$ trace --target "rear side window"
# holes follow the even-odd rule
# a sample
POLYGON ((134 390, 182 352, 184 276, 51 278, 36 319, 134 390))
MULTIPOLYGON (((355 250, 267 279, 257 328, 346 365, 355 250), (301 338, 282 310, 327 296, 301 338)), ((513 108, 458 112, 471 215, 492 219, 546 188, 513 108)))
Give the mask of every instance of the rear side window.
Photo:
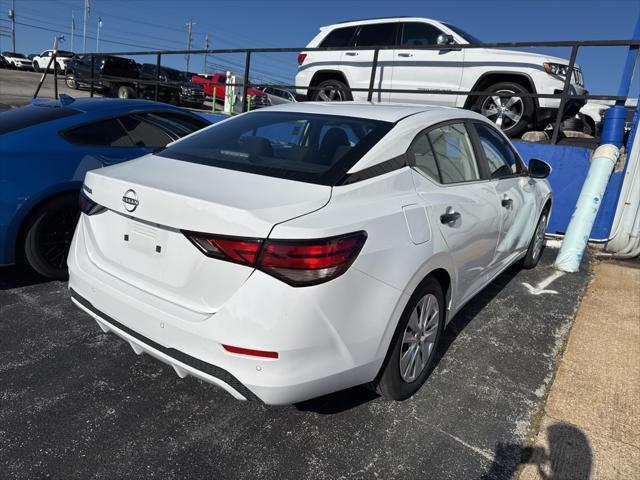
POLYGON ((428 138, 432 146, 440 176, 441 182, 445 184, 457 183, 478 180, 480 179, 477 163, 471 141, 464 123, 456 123, 434 128, 427 133, 428 138))
POLYGON ((133 115, 121 117, 120 120, 127 131, 133 142, 136 146, 153 147, 162 147, 174 140, 167 134, 167 132, 158 127, 146 122, 138 116, 133 115))
POLYGON ((431 24, 416 22, 408 22, 403 24, 402 42, 401 43, 403 47, 434 45, 437 45, 437 38, 442 32, 437 28, 431 24))
POLYGON ((81 113, 81 112, 72 108, 56 106, 42 105, 29 105, 22 107, 13 109, 0 113, 0 135, 47 122, 60 119, 81 113))
POLYGON ((205 165, 306 182, 334 186, 358 160, 392 128, 393 123, 359 118, 289 112, 257 112, 227 120, 170 146, 156 155, 205 165))
POLYGON ((412 158, 416 168, 437 182, 441 182, 439 171, 433 149, 430 141, 428 135, 423 133, 416 140, 412 146, 409 153, 412 158))
POLYGON ((180 138, 210 125, 210 123, 200 119, 178 113, 166 112, 153 112, 151 113, 143 113, 136 115, 143 118, 147 122, 157 126, 176 138, 180 138))
POLYGON ((383 23, 379 24, 375 24, 363 25, 360 29, 357 36, 355 45, 363 47, 366 46, 392 46, 396 44, 396 29, 397 23, 383 23))
POLYGON ((134 147, 135 145, 120 122, 115 118, 90 123, 66 131, 62 133, 63 138, 71 143, 79 145, 107 147, 134 147))
POLYGON ((353 26, 354 27, 347 27, 339 28, 334 30, 326 36, 324 40, 320 43, 319 47, 344 47, 353 46, 352 40, 357 27, 353 26))

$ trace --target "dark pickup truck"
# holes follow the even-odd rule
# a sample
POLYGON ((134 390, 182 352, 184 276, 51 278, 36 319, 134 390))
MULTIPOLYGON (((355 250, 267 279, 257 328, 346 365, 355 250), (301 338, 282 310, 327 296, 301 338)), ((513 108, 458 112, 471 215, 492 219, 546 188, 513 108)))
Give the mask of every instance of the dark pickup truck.
MULTIPOLYGON (((95 55, 93 67, 94 88, 108 96, 116 96, 120 98, 134 98, 142 95, 140 90, 145 88, 139 84, 140 74, 136 61, 129 59, 115 56, 103 55, 95 55)), ((68 87, 74 89, 90 85, 92 74, 92 64, 90 55, 83 55, 71 61, 67 66, 65 81, 68 87)))
MULTIPOLYGON (((200 107, 204 104, 205 94, 204 88, 200 85, 191 81, 187 73, 172 68, 160 66, 160 70, 158 92, 158 99, 162 101, 178 104, 183 106, 200 107)), ((155 85, 147 83, 150 81, 155 82, 156 78, 156 65, 147 63, 140 66, 140 78, 145 81, 145 91, 155 96, 155 85)))

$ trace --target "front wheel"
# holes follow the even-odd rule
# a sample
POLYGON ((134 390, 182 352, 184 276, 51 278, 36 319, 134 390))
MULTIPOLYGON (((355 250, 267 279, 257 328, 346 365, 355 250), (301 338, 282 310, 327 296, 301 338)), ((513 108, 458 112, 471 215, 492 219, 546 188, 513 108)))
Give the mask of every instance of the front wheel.
POLYGON ((134 90, 130 87, 126 86, 120 86, 118 89, 117 94, 118 98, 124 99, 128 99, 135 98, 135 94, 134 90))
POLYGON ((353 99, 348 87, 346 84, 338 80, 331 79, 322 82, 316 86, 316 88, 311 94, 311 101, 350 101, 353 99))
POLYGON ((42 206, 34 213, 26 227, 24 250, 27 262, 31 268, 43 276, 52 279, 66 279, 68 275, 67 266, 67 257, 79 215, 77 194, 67 194, 53 199, 42 206))
POLYGON ((441 285, 433 278, 429 277, 424 280, 411 297, 401 317, 384 364, 375 386, 377 392, 387 399, 392 400, 403 400, 411 396, 421 387, 428 377, 440 336, 444 326, 445 312, 445 305, 441 285))
POLYGON ((66 84, 68 88, 76 90, 79 88, 74 76, 75 75, 68 73, 65 77, 65 84, 66 84))
POLYGON ((537 265, 544 249, 545 243, 545 236, 548 220, 548 210, 545 208, 540 217, 526 254, 522 262, 523 267, 527 269, 532 269, 537 265))
POLYGON ((487 91, 494 92, 494 94, 486 97, 479 97, 474 105, 473 110, 477 111, 492 121, 509 137, 519 137, 533 120, 535 112, 535 105, 532 98, 528 97, 520 97, 513 94, 524 93, 528 93, 524 87, 516 83, 508 82, 501 82, 484 89, 487 91))
POLYGON ((40 72, 40 68, 38 62, 34 61, 32 65, 33 66, 33 70, 37 73, 40 72))

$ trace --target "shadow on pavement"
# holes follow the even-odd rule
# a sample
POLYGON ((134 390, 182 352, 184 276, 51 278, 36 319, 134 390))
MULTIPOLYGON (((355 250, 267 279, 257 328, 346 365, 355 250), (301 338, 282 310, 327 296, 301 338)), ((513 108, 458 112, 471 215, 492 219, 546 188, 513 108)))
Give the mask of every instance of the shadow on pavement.
POLYGON ((44 283, 52 281, 41 276, 23 265, 13 265, 15 266, 0 267, 0 290, 6 290, 44 283))
POLYGON ((546 435, 549 446, 549 450, 543 447, 525 447, 515 444, 500 444, 496 446, 494 459, 490 469, 479 480, 488 480, 512 478, 520 466, 534 465, 538 471, 533 475, 524 475, 525 479, 538 478, 545 480, 589 480, 592 467, 592 454, 588 439, 582 431, 574 426, 566 423, 561 422, 547 426, 546 435), (514 463, 512 459, 520 457, 519 462, 514 463))

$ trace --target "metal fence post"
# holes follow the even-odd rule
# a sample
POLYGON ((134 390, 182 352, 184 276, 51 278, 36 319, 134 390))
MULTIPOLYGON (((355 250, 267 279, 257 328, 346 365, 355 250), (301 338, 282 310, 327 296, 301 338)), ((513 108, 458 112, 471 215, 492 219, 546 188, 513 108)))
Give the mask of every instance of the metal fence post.
POLYGON ((560 103, 556 117, 551 142, 552 144, 556 144, 559 136, 560 126, 569 94, 569 89, 571 85, 571 79, 573 75, 574 68, 578 50, 578 45, 574 45, 572 48, 568 69, 564 84, 560 103))
POLYGON ((371 102, 373 98, 373 89, 375 84, 375 80, 377 68, 378 61, 379 49, 374 49, 374 55, 372 65, 372 70, 371 70, 369 86, 367 101, 371 102))
POLYGON ((156 63, 155 80, 155 85, 154 100, 158 102, 159 94, 160 72, 161 60, 161 53, 157 53, 156 63))
POLYGON ((91 69, 90 90, 90 97, 94 97, 94 82, 95 62, 95 56, 91 54, 91 69))
POLYGON ((54 70, 54 97, 57 101, 59 97, 58 92, 58 67, 56 59, 57 59, 57 51, 54 51, 52 55, 53 64, 54 70))
POLYGON ((242 108, 242 112, 246 112, 248 103, 247 98, 248 87, 249 77, 250 62, 251 56, 251 51, 247 49, 245 60, 245 65, 243 81, 243 93, 242 108))

